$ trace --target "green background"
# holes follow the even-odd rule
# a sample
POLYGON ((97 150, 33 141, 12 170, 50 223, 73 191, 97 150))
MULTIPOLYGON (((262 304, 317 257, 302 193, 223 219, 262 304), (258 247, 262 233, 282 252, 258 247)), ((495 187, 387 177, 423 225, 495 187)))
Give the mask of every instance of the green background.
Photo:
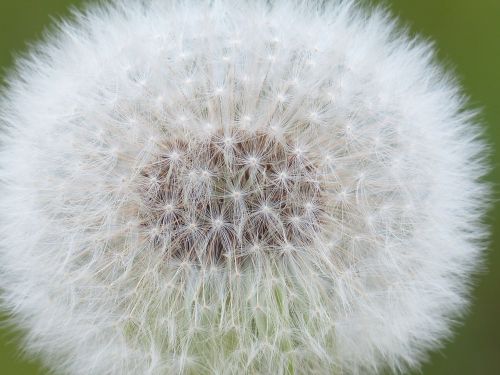
MULTIPOLYGON (((500 0, 407 0, 375 1, 365 0, 372 4, 382 3, 391 9, 411 30, 435 41, 442 61, 456 72, 471 100, 472 107, 484 109, 482 118, 487 128, 486 136, 493 149, 492 162, 495 168, 488 178, 494 183, 495 198, 499 198, 500 164, 500 84, 500 0)), ((478 277, 474 294, 474 303, 463 325, 457 329, 455 337, 441 351, 434 353, 430 361, 421 369, 424 375, 438 374, 443 375, 491 375, 500 374, 500 219, 500 204, 491 210, 488 220, 493 233, 490 249, 487 255, 487 271, 478 277)), ((0 78, 4 77, 6 71, 12 67, 15 54, 25 51, 27 43, 35 41, 51 23, 51 18, 67 15, 69 5, 81 6, 85 1, 67 0, 0 0, 0 78)), ((16 335, 4 328, 0 330, 0 374, 46 374, 37 362, 28 362, 20 358, 16 343, 16 335)))

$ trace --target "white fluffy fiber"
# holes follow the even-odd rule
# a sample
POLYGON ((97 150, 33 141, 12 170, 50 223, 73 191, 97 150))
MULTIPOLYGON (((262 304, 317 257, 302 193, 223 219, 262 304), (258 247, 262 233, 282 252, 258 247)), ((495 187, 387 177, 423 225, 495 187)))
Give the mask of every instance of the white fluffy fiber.
POLYGON ((313 1, 160 1, 121 1, 87 8, 20 60, 1 99, 0 208, 1 212, 0 257, 2 304, 25 334, 25 350, 41 355, 50 369, 66 374, 285 374, 375 374, 388 367, 397 373, 416 366, 450 334, 450 327, 466 306, 470 276, 477 267, 485 233, 481 223, 485 199, 483 148, 474 114, 464 109, 465 100, 455 82, 435 64, 431 45, 403 35, 384 11, 363 12, 351 1, 324 3, 313 1))

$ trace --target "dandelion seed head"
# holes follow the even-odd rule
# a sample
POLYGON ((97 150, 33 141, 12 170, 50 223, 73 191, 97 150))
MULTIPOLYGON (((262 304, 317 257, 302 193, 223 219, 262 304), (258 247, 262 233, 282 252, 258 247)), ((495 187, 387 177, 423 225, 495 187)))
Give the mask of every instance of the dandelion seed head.
POLYGON ((351 0, 328 3, 309 1, 114 1, 110 4, 90 6, 20 61, 0 99, 0 277, 2 308, 12 313, 12 321, 26 333, 25 347, 29 353, 41 354, 49 368, 67 374, 262 373, 309 373, 370 374, 416 368, 449 334, 466 306, 470 280, 480 260, 486 231, 481 223, 489 191, 480 180, 485 173, 484 148, 473 111, 468 111, 460 90, 434 61, 430 45, 403 34, 381 10, 363 11, 351 0))

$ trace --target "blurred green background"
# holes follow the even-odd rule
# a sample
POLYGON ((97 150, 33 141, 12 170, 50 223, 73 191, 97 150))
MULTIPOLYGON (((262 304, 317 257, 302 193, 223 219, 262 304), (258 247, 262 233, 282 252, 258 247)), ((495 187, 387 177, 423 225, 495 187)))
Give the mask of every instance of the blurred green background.
MULTIPOLYGON (((495 184, 495 198, 500 198, 500 99, 500 0, 365 0, 370 4, 384 4, 400 17, 404 24, 408 25, 413 33, 419 33, 435 41, 441 61, 456 72, 471 100, 472 107, 484 109, 482 118, 487 128, 486 136, 493 148, 492 162, 495 168, 488 178, 495 184)), ((493 234, 487 261, 488 271, 477 278, 472 307, 463 325, 457 329, 455 337, 440 351, 434 354, 422 370, 423 375, 495 375, 500 373, 500 203, 490 211, 489 220, 493 234)), ((85 1, 71 0, 0 0, 0 79, 11 67, 16 53, 25 51, 28 43, 36 40, 51 23, 51 18, 57 18, 68 14, 68 7, 82 5, 85 1)), ((0 375, 45 374, 39 363, 21 359, 16 344, 16 335, 5 329, 0 329, 0 375)))

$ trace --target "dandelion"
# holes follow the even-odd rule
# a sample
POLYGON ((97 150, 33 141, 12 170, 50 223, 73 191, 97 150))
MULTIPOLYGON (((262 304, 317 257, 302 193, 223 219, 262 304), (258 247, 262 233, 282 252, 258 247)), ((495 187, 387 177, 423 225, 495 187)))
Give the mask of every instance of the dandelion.
POLYGON ((25 335, 24 346, 29 353, 41 355, 49 369, 68 374, 280 374, 401 372, 416 367, 447 337, 466 306, 470 279, 480 259, 485 230, 481 223, 488 189, 480 182, 485 170, 480 130, 458 86, 435 62, 430 44, 406 36, 380 8, 365 13, 352 1, 317 2, 313 1, 120 1, 78 12, 20 62, 1 98, 0 204, 1 214, 0 257, 2 305, 25 335))

